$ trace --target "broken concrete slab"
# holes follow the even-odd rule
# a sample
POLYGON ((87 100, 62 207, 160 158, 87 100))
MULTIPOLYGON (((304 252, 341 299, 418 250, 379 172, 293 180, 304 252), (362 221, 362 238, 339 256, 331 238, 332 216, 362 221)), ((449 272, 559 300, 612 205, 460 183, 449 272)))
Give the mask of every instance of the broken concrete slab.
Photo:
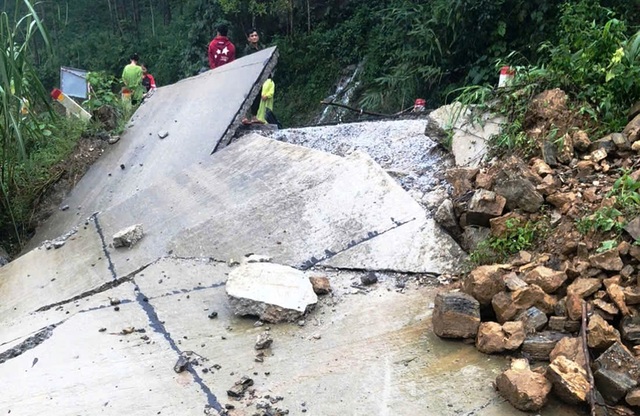
POLYGON ((290 267, 269 263, 250 263, 236 268, 230 273, 226 285, 226 289, 232 309, 236 315, 244 316, 249 315, 257 316, 263 321, 275 323, 297 321, 317 303, 318 299, 308 278, 304 273, 290 267))
POLYGON ((65 201, 67 205, 80 208, 75 211, 55 212, 37 232, 26 248, 25 252, 35 247, 42 241, 55 238, 75 226, 79 218, 84 218, 129 199, 142 189, 156 183, 162 185, 166 175, 171 176, 198 162, 210 164, 210 155, 215 148, 228 144, 242 118, 277 60, 277 52, 274 46, 239 59, 223 67, 158 88, 152 97, 144 102, 135 113, 117 146, 110 146, 100 159, 94 164, 76 186, 65 201), (157 131, 169 131, 171 139, 156 140, 157 131), (124 170, 119 169, 120 165, 126 166, 124 170), (215 117, 211 116, 215 107, 215 117))
POLYGON ((65 245, 58 249, 47 250, 43 247, 38 248, 13 261, 0 269, 0 314, 4 323, 16 317, 22 316, 43 308, 50 308, 54 305, 113 282, 114 276, 109 269, 109 261, 105 249, 105 244, 91 219, 80 230, 68 238, 65 245))
POLYGON ((181 175, 164 178, 161 185, 155 185, 140 191, 132 198, 98 215, 102 230, 108 235, 130 224, 144 221, 147 234, 132 251, 108 250, 118 274, 126 274, 167 254, 186 257, 210 257, 221 260, 240 259, 247 253, 258 253, 272 257, 274 262, 300 268, 307 268, 320 263, 328 266, 373 270, 392 270, 425 273, 441 273, 456 270, 467 256, 425 213, 421 206, 372 160, 363 154, 341 157, 298 146, 282 143, 256 135, 248 135, 213 156, 212 165, 195 165, 181 175))

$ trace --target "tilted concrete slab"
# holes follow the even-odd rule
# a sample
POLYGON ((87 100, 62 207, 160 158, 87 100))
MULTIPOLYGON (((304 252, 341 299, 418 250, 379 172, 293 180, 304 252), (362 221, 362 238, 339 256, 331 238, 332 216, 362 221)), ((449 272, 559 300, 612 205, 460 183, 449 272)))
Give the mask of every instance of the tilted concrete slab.
POLYGON ((424 210, 378 165, 363 153, 341 157, 302 147, 279 142, 256 135, 249 135, 214 155, 210 164, 197 164, 179 174, 168 177, 97 216, 104 235, 109 236, 130 225, 142 223, 146 236, 132 249, 108 249, 118 275, 124 275, 167 255, 186 257, 211 257, 219 260, 240 259, 247 253, 258 253, 273 257, 273 262, 300 268, 306 268, 366 242, 369 250, 340 256, 340 267, 364 269, 404 270, 412 272, 439 273, 456 270, 464 254, 450 237, 439 231, 430 220, 425 219, 424 210), (407 255, 407 248, 397 243, 410 243, 411 253, 407 255), (436 237, 439 242, 427 243, 436 237), (434 251, 436 243, 442 247, 434 251))
POLYGON ((129 198, 165 176, 179 172, 198 161, 209 161, 212 151, 228 142, 252 101, 277 60, 276 48, 272 47, 237 60, 224 66, 158 89, 151 98, 139 107, 118 143, 109 147, 103 156, 92 166, 65 201, 72 209, 56 212, 39 230, 26 249, 32 249, 42 241, 58 237, 76 225, 78 218, 88 217, 97 211, 102 211, 129 198), (170 134, 161 140, 157 134, 164 130, 170 134))
POLYGON ((39 309, 77 296, 113 281, 113 275, 109 270, 108 260, 100 234, 96 229, 93 220, 88 220, 86 226, 82 226, 77 233, 70 236, 61 248, 48 250, 41 246, 11 262, 0 269, 0 327, 16 317, 23 316, 39 309))

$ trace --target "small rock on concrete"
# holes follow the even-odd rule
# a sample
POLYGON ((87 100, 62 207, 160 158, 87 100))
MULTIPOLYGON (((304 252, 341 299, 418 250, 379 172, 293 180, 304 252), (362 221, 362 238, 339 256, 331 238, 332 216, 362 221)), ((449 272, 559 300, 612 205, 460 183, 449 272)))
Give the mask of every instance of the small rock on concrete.
POLYGON ((142 224, 135 224, 120 231, 113 235, 113 244, 115 248, 122 247, 133 247, 144 235, 142 224))
POLYGON ((361 277, 361 283, 365 286, 374 284, 378 282, 378 278, 376 274, 373 272, 369 272, 362 276, 361 277))
POLYGON ((550 382, 546 379, 544 375, 531 371, 528 363, 526 359, 519 359, 513 361, 510 368, 496 378, 496 385, 501 395, 507 399, 513 406, 522 411, 536 411, 540 409, 545 405, 552 386, 550 382))
POLYGON ((312 276, 309 278, 312 285, 314 292, 318 295, 322 295, 330 293, 332 291, 329 279, 325 276, 312 276))
POLYGON ((158 132, 158 136, 160 139, 164 139, 165 138, 169 135, 168 131, 164 130, 158 132))
POLYGON ((434 309, 432 319, 434 333, 440 337, 445 338, 475 338, 480 324, 480 305, 477 300, 467 294, 459 292, 449 292, 436 294, 434 309))
POLYGON ((255 345, 255 350, 260 350, 268 348, 272 345, 273 341, 272 337, 268 331, 267 331, 260 333, 257 337, 255 345))
POLYGON ((185 357, 184 356, 180 356, 174 366, 174 370, 176 373, 180 373, 186 370, 189 364, 189 360, 185 357))
POLYGON ((228 396, 236 398, 242 397, 247 389, 254 384, 254 381, 250 378, 244 375, 239 381, 235 382, 233 386, 227 391, 228 396))
POLYGON ((478 350, 484 353, 489 354, 502 352, 506 350, 515 350, 519 348, 525 338, 524 326, 522 322, 507 322, 503 325, 493 322, 485 322, 480 325, 476 341, 476 346, 478 350))

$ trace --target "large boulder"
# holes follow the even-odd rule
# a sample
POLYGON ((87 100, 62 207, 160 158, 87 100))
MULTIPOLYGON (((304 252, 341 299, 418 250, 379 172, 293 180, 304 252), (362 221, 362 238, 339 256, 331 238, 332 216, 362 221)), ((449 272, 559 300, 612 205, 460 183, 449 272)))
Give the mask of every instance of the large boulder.
POLYGON ((250 315, 257 316, 261 320, 274 323, 297 320, 301 317, 317 303, 318 298, 309 279, 302 271, 286 266, 269 263, 248 263, 238 267, 230 273, 226 285, 226 289, 233 313, 240 316, 250 315))
POLYGON ((536 411, 542 408, 546 404, 552 385, 543 375, 532 371, 526 359, 519 359, 513 361, 510 368, 498 376, 496 380, 496 386, 502 396, 508 400, 513 406, 522 411, 536 411))

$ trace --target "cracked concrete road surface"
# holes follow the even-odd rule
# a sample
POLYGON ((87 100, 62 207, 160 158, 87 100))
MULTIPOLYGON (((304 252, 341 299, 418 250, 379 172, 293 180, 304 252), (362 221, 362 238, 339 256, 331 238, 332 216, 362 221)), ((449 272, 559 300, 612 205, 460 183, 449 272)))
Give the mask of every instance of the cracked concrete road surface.
MULTIPOLYGON (((466 254, 432 222, 429 214, 364 151, 340 156, 251 134, 225 146, 275 60, 275 49, 269 49, 202 75, 163 88, 138 110, 124 136, 90 170, 65 203, 77 209, 57 213, 39 230, 28 251, 0 270, 0 415, 199 415, 208 414, 253 415, 269 406, 288 410, 290 415, 515 415, 520 414, 494 392, 491 383, 507 364, 505 358, 479 354, 472 346, 440 340, 431 333, 431 305, 438 286, 435 276, 456 271, 466 254), (232 315, 225 291, 226 280, 235 263, 249 253, 270 256, 273 262, 297 268, 310 276, 327 275, 333 288, 301 322, 271 325, 232 315), (111 242, 114 233, 133 224, 143 224, 146 236, 132 248, 114 248, 111 242), (227 396, 227 391, 244 375, 255 382, 242 400, 227 396), (274 342, 261 356, 254 348, 256 337, 268 327, 274 342), (360 286, 360 277, 368 271, 376 271, 381 281, 373 286, 360 286), (185 371, 175 372, 175 364, 186 359, 185 371), (168 130, 169 136, 161 141, 154 132, 168 130), (60 248, 51 248, 45 240, 56 240, 60 248)), ((559 404, 552 403, 542 415, 576 414, 559 404)))

